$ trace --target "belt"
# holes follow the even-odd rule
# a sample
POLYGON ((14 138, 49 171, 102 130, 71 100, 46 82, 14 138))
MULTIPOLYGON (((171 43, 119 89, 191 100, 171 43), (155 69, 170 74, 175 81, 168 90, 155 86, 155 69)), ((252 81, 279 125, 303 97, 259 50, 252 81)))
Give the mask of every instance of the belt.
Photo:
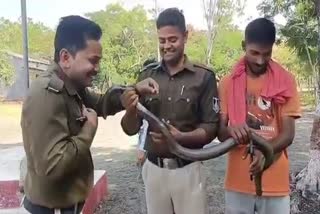
POLYGON ((59 209, 50 208, 34 204, 29 200, 25 197, 23 201, 24 206, 26 210, 33 214, 54 214, 59 213, 64 214, 79 214, 81 211, 84 205, 84 202, 79 203, 74 205, 67 208, 63 208, 59 209), (58 209, 58 212, 57 211, 58 209))
POLYGON ((181 168, 185 166, 194 162, 195 161, 191 161, 183 159, 177 157, 173 158, 162 158, 154 155, 148 154, 147 157, 149 161, 161 168, 174 169, 181 168))

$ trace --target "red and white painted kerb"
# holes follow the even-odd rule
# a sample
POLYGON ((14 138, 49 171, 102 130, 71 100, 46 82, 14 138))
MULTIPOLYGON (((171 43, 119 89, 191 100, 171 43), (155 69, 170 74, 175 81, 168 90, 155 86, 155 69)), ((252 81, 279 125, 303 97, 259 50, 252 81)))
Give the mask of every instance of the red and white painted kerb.
MULTIPOLYGON (((24 156, 24 151, 22 146, 17 147, 13 147, 8 149, 4 149, 0 150, 0 214, 27 214, 28 212, 21 206, 21 202, 23 195, 19 191, 20 167, 20 163, 24 156)), ((93 214, 95 209, 98 205, 108 194, 107 189, 107 176, 105 170, 94 170, 94 187, 86 201, 82 213, 85 214, 93 214)))

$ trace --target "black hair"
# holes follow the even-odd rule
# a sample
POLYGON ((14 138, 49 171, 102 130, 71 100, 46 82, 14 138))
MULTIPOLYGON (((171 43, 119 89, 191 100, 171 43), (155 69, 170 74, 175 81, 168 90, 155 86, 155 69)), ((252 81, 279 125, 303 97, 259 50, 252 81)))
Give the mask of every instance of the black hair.
POLYGON ((164 10, 163 10, 159 15, 156 22, 157 29, 159 29, 162 27, 168 26, 172 26, 177 27, 183 34, 186 30, 185 18, 182 11, 177 8, 169 8, 164 10))
POLYGON ((267 45, 272 45, 275 43, 276 37, 276 30, 275 26, 273 22, 265 18, 259 18, 254 20, 248 24, 245 30, 245 42, 248 43, 255 43, 267 45))
POLYGON ((71 15, 71 16, 62 17, 57 28, 54 43, 55 52, 54 53, 54 61, 58 63, 60 59, 59 53, 63 49, 67 49, 73 56, 80 50, 84 49, 86 46, 86 40, 100 40, 102 35, 102 31, 99 25, 92 21, 88 19, 78 16, 71 15))

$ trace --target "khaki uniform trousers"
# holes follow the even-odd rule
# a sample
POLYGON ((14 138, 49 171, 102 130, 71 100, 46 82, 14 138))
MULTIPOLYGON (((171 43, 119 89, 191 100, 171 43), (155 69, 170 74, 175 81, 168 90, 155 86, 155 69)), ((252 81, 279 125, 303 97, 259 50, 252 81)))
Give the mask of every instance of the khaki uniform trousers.
POLYGON ((208 209, 206 196, 205 175, 202 162, 194 162, 183 167, 174 169, 161 168, 151 162, 147 159, 143 166, 142 173, 142 177, 145 185, 147 208, 149 214, 208 214, 208 209))

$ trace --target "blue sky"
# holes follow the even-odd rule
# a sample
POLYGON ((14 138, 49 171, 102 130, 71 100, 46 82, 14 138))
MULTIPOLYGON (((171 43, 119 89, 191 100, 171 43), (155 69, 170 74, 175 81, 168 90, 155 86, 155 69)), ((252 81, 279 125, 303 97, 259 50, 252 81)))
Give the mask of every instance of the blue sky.
MULTIPOLYGON (((104 9, 107 4, 119 2, 126 8, 131 8, 136 5, 139 4, 143 5, 146 9, 154 8, 154 0, 27 0, 27 15, 35 21, 39 21, 52 28, 54 28, 58 22, 60 17, 73 14, 76 15, 83 15, 87 12, 91 12, 104 9)), ((202 0, 158 0, 158 4, 160 8, 175 7, 181 8, 184 12, 187 23, 193 24, 197 28, 205 28, 205 23, 202 11, 202 0)), ((17 20, 20 16, 21 11, 20 6, 20 0, 7 0, 5 6, 3 2, 0 6, 0 16, 12 20, 17 20)), ((247 5, 245 9, 245 15, 242 19, 235 22, 237 24, 242 28, 251 20, 259 16, 256 7, 261 0, 247 0, 247 5)))

